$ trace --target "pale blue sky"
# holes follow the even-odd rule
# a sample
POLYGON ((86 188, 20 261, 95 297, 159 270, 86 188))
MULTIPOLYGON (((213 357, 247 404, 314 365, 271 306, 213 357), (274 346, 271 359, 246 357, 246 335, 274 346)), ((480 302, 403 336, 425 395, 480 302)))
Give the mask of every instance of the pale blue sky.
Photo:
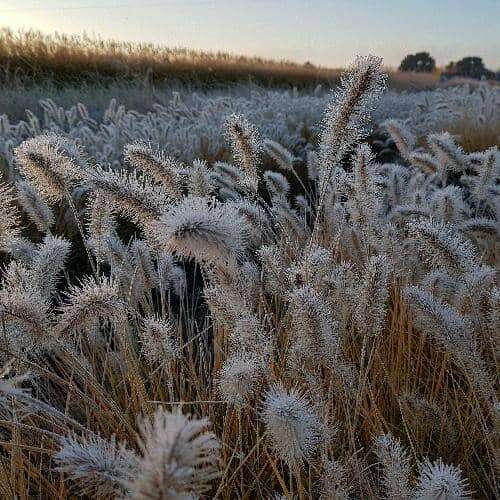
POLYGON ((344 66, 357 54, 373 53, 383 57, 387 65, 396 66, 405 54, 422 50, 429 50, 440 65, 467 55, 481 55, 489 68, 500 69, 500 0, 221 0, 0 0, 0 26, 8 26, 14 29, 32 27, 47 32, 81 33, 122 40, 152 42, 167 45, 289 59, 301 62, 307 61, 332 67, 344 66))

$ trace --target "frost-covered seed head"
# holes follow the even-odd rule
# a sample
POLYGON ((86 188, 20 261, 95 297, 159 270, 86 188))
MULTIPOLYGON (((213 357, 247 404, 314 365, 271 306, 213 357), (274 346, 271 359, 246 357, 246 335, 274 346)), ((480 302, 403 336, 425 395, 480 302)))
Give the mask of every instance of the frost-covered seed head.
POLYGON ((242 409, 256 392, 258 388, 258 382, 261 377, 261 366, 255 354, 245 353, 243 352, 234 354, 226 360, 219 375, 218 382, 218 388, 224 400, 238 408, 242 409))
POLYGON ((419 468, 420 475, 414 498, 417 500, 433 500, 437 499, 448 500, 466 500, 471 498, 470 494, 467 487, 467 481, 462 477, 462 473, 459 467, 451 465, 444 464, 440 458, 436 462, 424 461, 419 468))
POLYGON ((206 198, 188 197, 164 213, 155 227, 155 237, 161 247, 166 251, 172 252, 186 258, 194 258, 200 261, 218 261, 241 255, 245 247, 246 235, 246 226, 235 207, 225 204, 221 204, 206 198))
POLYGON ((130 498, 137 500, 186 498, 190 495, 200 494, 209 489, 211 483, 219 474, 218 470, 219 452, 220 445, 214 434, 206 430, 209 424, 208 418, 198 419, 183 415, 180 411, 169 412, 159 407, 152 417, 145 417, 139 424, 141 439, 139 443, 142 455, 138 465, 137 474, 129 481, 130 498))
POLYGON ((305 398, 295 389, 288 391, 281 385, 275 385, 266 393, 261 414, 274 449, 281 459, 289 465, 298 464, 310 459, 317 452, 321 437, 322 424, 314 409, 305 398))
POLYGON ((59 471, 66 473, 72 481, 78 485, 78 494, 86 496, 96 496, 100 498, 111 498, 126 493, 126 483, 134 473, 137 465, 137 456, 122 444, 118 444, 114 435, 109 441, 95 435, 91 435, 81 440, 71 437, 61 439, 61 448, 55 456, 59 471))

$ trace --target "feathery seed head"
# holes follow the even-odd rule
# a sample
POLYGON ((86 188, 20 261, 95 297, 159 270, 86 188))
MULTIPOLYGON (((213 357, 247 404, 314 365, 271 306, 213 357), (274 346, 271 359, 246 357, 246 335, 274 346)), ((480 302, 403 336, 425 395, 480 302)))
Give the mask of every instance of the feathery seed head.
POLYGON ((433 500, 438 498, 444 500, 466 500, 471 498, 470 494, 467 487, 467 481, 462 477, 462 473, 459 467, 445 464, 440 459, 434 462, 424 461, 419 468, 420 475, 414 499, 419 500, 433 500))
POLYGON ((291 171, 294 169, 294 162, 295 158, 290 151, 289 151, 280 144, 274 141, 269 139, 265 139, 263 143, 264 148, 267 153, 276 163, 281 169, 291 171))
MULTIPOLYGON (((327 108, 323 122, 320 147, 321 160, 320 167, 326 172, 331 172, 333 167, 337 166, 345 155, 365 134, 370 112, 375 104, 378 97, 385 87, 386 76, 381 71, 382 60, 378 57, 370 56, 362 57, 358 56, 349 70, 342 75, 340 88, 334 92, 331 103, 327 108)), ((324 182, 328 183, 330 174, 323 175, 324 182)))
POLYGON ((95 435, 91 435, 80 441, 74 437, 70 437, 61 439, 61 448, 55 456, 55 460, 59 465, 58 470, 67 474, 78 486, 78 494, 85 496, 96 496, 100 498, 112 498, 126 493, 126 483, 133 474, 137 464, 137 456, 122 444, 117 443, 114 435, 109 441, 95 435))
POLYGON ((431 148, 441 161, 447 170, 454 172, 462 172, 471 167, 469 159, 460 146, 458 146, 452 136, 447 132, 439 134, 432 134, 428 136, 427 140, 431 148))
POLYGON ((261 376, 261 365, 255 355, 247 352, 239 352, 234 354, 225 361, 218 378, 218 388, 224 400, 240 409, 244 408, 250 398, 255 395, 258 388, 258 383, 261 376))
POLYGON ((20 233, 19 222, 20 224, 20 216, 16 206, 15 205, 15 199, 12 187, 0 182, 0 250, 5 251, 12 242, 12 240, 18 237, 20 233))
POLYGON ((322 433, 322 424, 314 409, 305 398, 295 388, 288 391, 281 385, 275 385, 266 393, 261 414, 274 449, 281 459, 290 466, 301 463, 305 460, 310 460, 318 449, 322 433))
POLYGON ((54 225, 54 215, 52 210, 48 204, 41 198, 31 184, 25 181, 20 181, 16 183, 18 201, 26 212, 29 218, 35 225, 39 231, 46 232, 54 225))
POLYGON ((395 439, 390 433, 378 436, 375 441, 375 451, 379 461, 383 468, 383 482, 387 500, 410 500, 412 497, 412 490, 410 486, 410 467, 409 458, 406 451, 400 443, 399 439, 395 439))
POLYGON ((139 332, 141 346, 141 350, 144 356, 150 364, 157 364, 163 366, 167 366, 181 355, 175 330, 171 321, 155 317, 147 317, 143 319, 143 325, 139 332))
POLYGON ((154 184, 145 176, 139 177, 135 171, 129 175, 125 171, 119 172, 112 170, 105 170, 97 166, 87 173, 87 181, 96 194, 112 202, 114 206, 123 216, 128 217, 135 223, 145 225, 158 218, 168 205, 169 197, 166 191, 160 186, 154 184))
POLYGON ((127 307, 125 303, 120 299, 117 285, 112 281, 105 277, 101 277, 97 282, 93 277, 88 277, 76 286, 72 285, 67 294, 67 303, 60 307, 61 313, 59 317, 57 329, 60 335, 71 335, 98 327, 101 321, 108 322, 112 324, 118 324, 126 318, 127 307))
POLYGON ((259 178, 258 169, 262 147, 257 129, 251 124, 242 115, 233 114, 228 119, 226 123, 227 134, 232 147, 234 157, 244 172, 243 184, 253 192, 257 191, 259 178))
POLYGON ((188 187, 188 191, 191 196, 203 197, 208 196, 213 193, 214 187, 211 176, 211 172, 208 170, 207 163, 203 160, 195 160, 192 166, 188 171, 188 178, 187 183, 188 187))
POLYGON ((199 261, 206 261, 213 262, 237 257, 243 253, 245 247, 247 227, 234 206, 220 203, 206 198, 192 197, 187 197, 164 213, 154 228, 155 232, 154 236, 160 246, 166 251, 175 253, 184 258, 194 258, 199 261))
POLYGON ((398 120, 390 119, 383 123, 397 147, 400 153, 403 158, 408 159, 414 147, 416 142, 416 138, 413 134, 402 122, 398 120))
POLYGON ((72 187, 82 176, 82 171, 76 164, 74 155, 79 153, 76 146, 66 139, 55 135, 46 134, 27 140, 17 147, 15 151, 17 162, 21 172, 24 176, 45 200, 50 203, 59 201, 66 198, 72 187))
POLYGON ((284 196, 289 192, 290 186, 286 178, 281 174, 277 172, 269 171, 265 171, 264 177, 268 191, 273 195, 284 196))
POLYGON ((139 461, 137 475, 129 481, 130 498, 137 500, 185 498, 189 494, 199 494, 209 489, 211 481, 219 475, 218 469, 219 453, 220 444, 214 434, 206 430, 210 422, 206 418, 200 419, 190 418, 179 411, 171 412, 159 408, 152 417, 143 419, 139 424, 141 438, 139 445, 143 456, 139 461))
POLYGON ((177 199, 182 198, 181 181, 181 177, 179 173, 180 165, 172 158, 165 155, 165 153, 158 148, 155 149, 151 144, 139 141, 125 146, 124 151, 124 159, 136 168, 141 170, 149 175, 157 182, 161 184, 170 197, 177 199))

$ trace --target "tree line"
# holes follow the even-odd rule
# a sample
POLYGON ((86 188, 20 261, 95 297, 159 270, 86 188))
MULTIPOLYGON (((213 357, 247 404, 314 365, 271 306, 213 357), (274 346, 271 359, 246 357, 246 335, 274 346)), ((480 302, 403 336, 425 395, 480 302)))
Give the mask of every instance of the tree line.
MULTIPOLYGON (((500 73, 492 71, 486 68, 481 57, 473 56, 467 56, 455 62, 453 61, 446 66, 442 76, 447 77, 459 76, 464 77, 480 79, 500 79, 500 73)), ((410 54, 404 57, 399 66, 399 71, 406 72, 419 72, 430 73, 436 70, 436 66, 435 59, 427 52, 419 52, 414 54, 410 54)))

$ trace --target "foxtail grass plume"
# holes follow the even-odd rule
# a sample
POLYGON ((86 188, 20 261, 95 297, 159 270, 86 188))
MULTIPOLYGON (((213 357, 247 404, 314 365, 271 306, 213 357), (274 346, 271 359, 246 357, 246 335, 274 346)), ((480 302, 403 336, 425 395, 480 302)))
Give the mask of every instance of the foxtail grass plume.
POLYGON ((195 196, 202 197, 211 195, 214 191, 214 187, 211 176, 211 171, 209 170, 206 162, 202 160, 195 160, 188 171, 188 180, 187 178, 188 191, 190 195, 195 196))
POLYGON ((71 248, 71 242, 58 236, 46 235, 41 243, 37 247, 37 249, 30 264, 31 285, 44 297, 48 299, 55 293, 58 280, 65 267, 66 262, 69 256, 71 248))
POLYGON ((258 171, 262 146, 257 129, 246 119, 242 115, 233 114, 228 119, 226 123, 227 134, 231 144, 234 157, 244 173, 243 184, 253 192, 257 192, 259 178, 258 171))
POLYGON ((265 424, 266 431, 271 438, 272 446, 280 458, 290 466, 298 464, 311 459, 318 450, 322 433, 322 424, 319 417, 314 409, 306 399, 295 389, 288 390, 281 385, 275 385, 265 394, 261 416, 265 424))
POLYGON ((129 174, 123 171, 106 170, 95 166, 87 175, 87 182, 96 194, 113 203, 114 208, 124 216, 141 225, 146 225, 159 217, 168 205, 170 198, 164 189, 160 186, 152 183, 147 176, 138 176, 136 172, 129 174))
POLYGON ((80 284, 71 286, 67 294, 67 300, 65 304, 60 307, 60 313, 57 328, 59 335, 71 335, 75 333, 88 331, 99 326, 101 321, 113 324, 119 324, 126 316, 127 309, 126 305, 120 298, 116 284, 109 279, 102 277, 97 281, 92 277, 88 277, 80 282, 80 284))
POLYGON ((198 419, 185 416, 179 411, 169 412, 161 408, 156 411, 152 417, 146 417, 139 423, 140 435, 139 445, 142 455, 139 461, 137 472, 128 485, 130 492, 129 497, 135 500, 188 498, 188 495, 200 494, 209 489, 211 481, 218 477, 219 443, 214 434, 206 430, 209 424, 208 418, 198 419))
POLYGON ((413 497, 413 492, 410 486, 410 471, 411 473, 409 458, 406 451, 401 444, 399 440, 394 438, 391 434, 384 434, 377 437, 374 444, 377 457, 382 467, 382 474, 385 493, 385 498, 392 500, 411 500, 413 497))
POLYGON ((383 123, 397 147, 401 155, 405 159, 410 159, 410 154, 414 149, 416 142, 416 138, 413 134, 401 121, 392 119, 387 121, 383 123))
POLYGON ((66 139, 52 134, 47 134, 27 140, 15 149, 15 155, 20 171, 24 176, 38 192, 43 199, 49 203, 57 202, 66 198, 71 189, 82 176, 82 171, 74 160, 78 152, 77 148, 66 139), (73 150, 74 156, 70 155, 73 150))
POLYGON ((157 182, 161 184, 170 197, 177 199, 182 198, 182 192, 181 177, 179 173, 180 165, 172 158, 165 155, 165 153, 158 148, 155 149, 151 144, 143 142, 138 142, 124 146, 124 159, 136 168, 148 174, 157 182))
POLYGON ((462 149, 448 132, 445 132, 440 134, 430 134, 427 140, 431 148, 440 159, 441 163, 447 171, 462 173, 471 166, 470 161, 462 149))
POLYGON ((365 57, 358 56, 347 72, 342 75, 340 87, 335 91, 324 115, 320 146, 320 152, 321 158, 320 167, 323 171, 323 183, 328 185, 332 169, 337 166, 346 154, 365 134, 370 112, 373 108, 378 97, 385 87, 386 76, 381 71, 382 59, 370 55, 365 57))
POLYGON ((20 233, 20 215, 15 204, 15 197, 12 187, 2 183, 0 183, 0 249, 5 249, 11 243, 13 239, 18 237, 20 233))
POLYGON ((436 462, 431 462, 427 460, 422 463, 419 468, 420 476, 414 498, 417 500, 433 500, 437 499, 448 500, 468 500, 472 498, 468 489, 466 479, 463 478, 460 468, 452 465, 444 464, 440 458, 436 462))
POLYGON ((40 232, 48 232, 55 222, 53 211, 49 205, 39 196, 31 184, 25 181, 20 181, 16 183, 17 195, 17 200, 20 204, 30 219, 35 225, 40 232))
POLYGON ((258 383, 261 378, 262 367, 261 363, 255 353, 246 353, 236 353, 227 359, 224 364, 219 375, 218 382, 218 389, 225 401, 240 409, 244 408, 252 396, 254 396, 258 389, 258 383))
POLYGON ((79 495, 89 496, 101 498, 113 498, 125 494, 127 481, 133 476, 137 463, 137 458, 134 452, 127 449, 124 444, 119 444, 114 435, 109 441, 95 435, 91 435, 81 439, 74 437, 61 438, 61 448, 54 457, 59 466, 58 470, 67 474, 71 481, 77 485, 79 495))
POLYGON ((284 170, 291 171, 294 169, 294 164, 295 158, 291 152, 280 144, 274 141, 269 139, 265 139, 263 143, 264 148, 267 153, 276 163, 279 167, 284 170))
POLYGON ((268 190, 272 195, 279 196, 286 196, 290 190, 290 186, 286 178, 281 174, 277 172, 269 171, 264 172, 264 179, 268 190))
POLYGON ((207 261, 212 262, 239 256, 243 253, 245 246, 247 233, 245 224, 235 208, 226 204, 221 204, 207 198, 187 197, 170 209, 164 212, 155 226, 155 238, 162 249, 176 254, 185 258, 194 258, 199 261, 207 261))
POLYGON ((435 219, 430 220, 416 221, 408 223, 409 233, 419 242, 418 252, 422 255, 423 259, 427 262, 434 268, 443 268, 453 273, 458 275, 471 269, 471 267, 477 266, 477 254, 472 244, 449 226, 435 219))
POLYGON ((169 364, 180 356, 180 349, 178 344, 177 333, 171 321, 155 317, 144 318, 142 327, 139 332, 139 336, 141 345, 141 352, 150 364, 156 364, 160 366, 169 366, 169 364))

